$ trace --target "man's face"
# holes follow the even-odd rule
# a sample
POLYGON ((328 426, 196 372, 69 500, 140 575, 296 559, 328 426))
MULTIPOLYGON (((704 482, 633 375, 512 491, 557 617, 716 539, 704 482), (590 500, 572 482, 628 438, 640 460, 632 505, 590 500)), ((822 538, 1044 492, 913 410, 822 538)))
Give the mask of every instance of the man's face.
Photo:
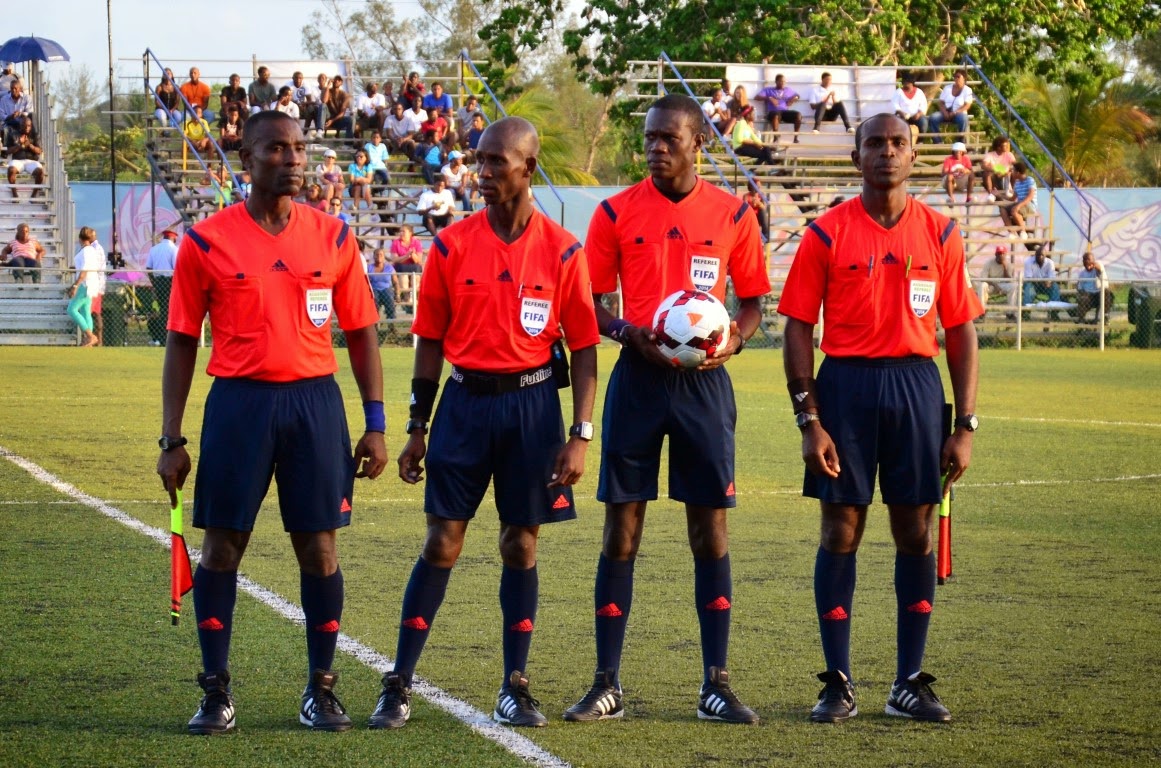
POLYGON ((269 70, 265 67, 260 67, 258 71, 258 81, 262 83, 266 83, 269 77, 269 70))
POLYGON ((477 114, 473 116, 473 127, 480 130, 484 129, 485 122, 482 116, 477 114))
POLYGON ((861 171, 864 182, 873 188, 883 190, 896 187, 906 182, 915 159, 915 153, 911 143, 910 126, 900 118, 893 116, 881 116, 866 120, 860 129, 860 144, 852 154, 853 163, 861 171))
POLYGON ((404 111, 403 105, 397 103, 394 107, 394 113, 397 119, 402 118, 404 111))
POLYGON ((434 192, 438 193, 442 192, 445 187, 445 181, 441 178, 437 178, 435 182, 433 183, 432 188, 434 192))
POLYGON ((821 79, 821 84, 824 88, 829 87, 832 79, 831 75, 824 75, 821 79))
POLYGON ((278 119, 263 122, 248 130, 250 146, 242 148, 240 155, 243 167, 250 173, 254 194, 271 197, 293 196, 298 194, 304 182, 304 172, 306 164, 306 145, 301 129, 296 121, 288 119, 278 119))
POLYGON ((1092 270, 1094 266, 1094 260, 1092 256, 1088 254, 1085 254, 1082 260, 1084 268, 1087 270, 1092 270))
POLYGON ((645 123, 644 150, 651 175, 655 181, 672 181, 691 173, 696 155, 700 149, 704 138, 699 126, 695 132, 688 115, 680 111, 654 108, 648 111, 645 123))
POLYGON ((995 262, 998 264, 1003 264, 1005 260, 1006 254, 1004 251, 998 250, 995 253, 995 262))
POLYGON ((240 86, 240 76, 230 76, 229 82, 230 86, 235 88, 240 86))
POLYGON ((377 132, 373 133, 371 141, 373 145, 377 145, 381 143, 381 135, 377 132))
POLYGON ((18 81, 14 81, 12 84, 10 89, 12 97, 14 98, 21 97, 23 89, 22 83, 18 81))
POLYGON ((341 89, 343 85, 343 81, 340 76, 336 76, 332 81, 332 86, 336 89, 341 89))
POLYGON ((779 88, 783 88, 785 79, 783 75, 777 75, 775 79, 775 87, 779 88))
POLYGON ((326 88, 328 81, 328 77, 324 74, 319 74, 317 78, 318 85, 322 88, 326 88))
POLYGON ((280 94, 279 103, 284 106, 289 104, 291 100, 291 95, 292 95, 290 91, 286 91, 285 93, 280 94))
POLYGON ((433 95, 438 98, 442 95, 443 89, 441 84, 435 84, 432 91, 433 95))
POLYGON ((298 72, 295 72, 292 78, 292 81, 295 87, 301 87, 304 77, 302 73, 298 72))
POLYGON ((378 86, 374 83, 370 83, 367 87, 366 91, 369 96, 373 96, 377 94, 378 90, 378 86))
POLYGON ((195 83, 199 81, 200 75, 200 70, 195 67, 190 69, 189 74, 190 80, 195 83))
POLYGON ((1044 249, 1037 249, 1035 253, 1035 260, 1038 265, 1043 265, 1045 258, 1044 249))
POLYGON ((331 199, 330 204, 332 213, 337 214, 341 212, 342 206, 342 202, 340 198, 335 197, 331 199))
POLYGON ((532 173, 535 167, 534 161, 526 158, 521 150, 510 141, 503 128, 494 129, 489 128, 482 134, 477 149, 476 158, 480 192, 487 205, 504 204, 528 194, 532 173))

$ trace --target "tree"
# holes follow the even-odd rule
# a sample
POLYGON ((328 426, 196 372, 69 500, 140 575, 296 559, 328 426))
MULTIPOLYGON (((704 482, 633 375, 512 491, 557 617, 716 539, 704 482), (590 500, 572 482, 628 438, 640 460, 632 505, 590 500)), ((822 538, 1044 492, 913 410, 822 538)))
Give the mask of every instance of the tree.
POLYGON ((1081 186, 1129 183, 1133 175, 1124 162, 1126 150, 1135 145, 1142 145, 1154 129, 1154 122, 1139 105, 1144 100, 1155 97, 1137 85, 1114 78, 1103 83, 1078 86, 1050 83, 1043 77, 1029 74, 1020 79, 1016 102, 1028 109, 1028 118, 1034 130, 1067 173, 1081 186))
POLYGON ((479 60, 487 55, 486 48, 478 36, 477 30, 489 22, 496 13, 494 0, 418 0, 425 17, 417 23, 418 37, 416 44, 416 57, 426 61, 458 59, 462 50, 467 50, 472 60, 479 60))
MULTIPOLYGON (((1111 41, 1126 40, 1158 25, 1159 6, 1146 0, 1063 0, 1047 3, 1036 0, 814 0, 691 0, 679 4, 668 0, 586 0, 580 27, 564 32, 565 47, 577 57, 577 70, 599 93, 610 94, 623 82, 630 60, 654 60, 665 49, 675 61, 757 62, 771 56, 790 63, 818 64, 919 65, 956 63, 968 54, 998 76, 1032 67, 1040 75, 1095 73, 1099 81, 1106 74, 1103 47, 1111 41)), ((563 13, 565 0, 530 0, 506 8, 481 31, 496 67, 509 67, 540 45, 563 13)))
POLYGON ((388 72, 384 66, 372 63, 388 60, 405 61, 410 58, 411 45, 418 29, 413 20, 396 19, 394 4, 386 0, 368 0, 357 9, 346 14, 340 0, 320 0, 324 10, 312 12, 309 23, 301 29, 303 49, 307 56, 318 59, 352 60, 354 72, 359 77, 378 80, 390 77, 402 78, 407 74, 406 67, 401 65, 396 72, 388 72), (337 41, 330 39, 333 34, 337 41))
POLYGON ((67 69, 68 74, 57 82, 52 82, 52 91, 55 97, 55 117, 63 122, 62 128, 67 131, 71 125, 76 129, 76 124, 92 118, 92 109, 98 105, 105 93, 106 84, 98 81, 90 68, 83 64, 74 64, 67 69))

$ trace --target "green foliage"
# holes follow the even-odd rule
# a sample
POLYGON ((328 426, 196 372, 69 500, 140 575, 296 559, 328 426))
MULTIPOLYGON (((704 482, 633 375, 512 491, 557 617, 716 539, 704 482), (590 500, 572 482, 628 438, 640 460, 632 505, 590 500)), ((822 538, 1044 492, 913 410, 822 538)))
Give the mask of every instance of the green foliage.
POLYGON ((303 49, 307 56, 318 59, 345 59, 360 62, 356 67, 359 77, 378 80, 387 78, 402 79, 407 75, 407 65, 399 64, 392 72, 371 63, 392 60, 403 62, 410 58, 411 44, 418 29, 415 20, 396 18, 394 3, 384 0, 367 0, 363 3, 349 5, 338 0, 320 0, 323 10, 312 11, 309 23, 303 26, 301 32, 303 49), (344 9, 354 7, 349 13, 344 9))
MULTIPOLYGON (((1158 351, 983 351, 974 459, 953 503, 956 581, 938 589, 926 664, 956 721, 939 728, 887 718, 881 711, 895 667, 893 556, 884 507, 873 504, 860 554, 852 653, 861 714, 838 729, 808 723, 821 662, 810 579, 818 535, 817 505, 800 497, 802 465, 785 389, 770 378, 781 364, 777 351, 753 350, 729 362, 738 404, 737 509, 729 512, 735 600, 729 669, 738 694, 764 717, 762 727, 740 728, 698 722, 695 711, 700 664, 685 516, 664 494, 652 504, 636 572, 635 595, 622 674, 628 711, 624 721, 575 725, 558 718, 592 681, 592 576, 601 541, 603 508, 593 497, 599 452, 594 442, 576 497, 580 519, 542 528, 539 548, 541 599, 531 660, 532 689, 552 723, 525 735, 574 766, 654 766, 1145 765, 1159 760, 1155 714, 1140 676, 1155 664, 1161 612, 1161 520, 1156 513, 1161 455, 1158 351)), ((347 734, 312 734, 294 721, 305 672, 302 630, 242 595, 238 602, 232 653, 240 733, 223 739, 191 739, 183 731, 200 695, 192 680, 199 663, 190 595, 179 628, 168 622, 168 555, 161 546, 70 501, 0 458, 0 619, 6 631, 0 647, 0 763, 6 766, 238 766, 525 766, 416 696, 413 720, 401 731, 386 734, 363 727, 378 691, 378 674, 341 653, 339 693, 357 725, 347 734)), ((153 527, 165 527, 169 517, 154 473, 162 349, 0 349, 0 444, 153 527)), ((385 655, 393 654, 404 585, 424 539, 423 491, 388 475, 357 483, 353 524, 338 535, 347 593, 342 630, 385 655)), ((494 703, 501 670, 496 517, 489 497, 473 523, 418 674, 487 713, 494 703)), ((243 563, 245 576, 297 603, 300 577, 271 490, 243 563)), ((384 392, 390 424, 405 421, 413 353, 384 351, 384 392)), ((196 446, 208 386, 202 350, 184 428, 196 446)), ((344 358, 339 375, 353 429, 363 424, 357 391, 344 358)), ((602 386, 617 352, 607 343, 599 353, 602 386)), ((395 425, 388 433, 389 451, 400 449, 395 425)), ((191 546, 201 541, 186 517, 191 546)))

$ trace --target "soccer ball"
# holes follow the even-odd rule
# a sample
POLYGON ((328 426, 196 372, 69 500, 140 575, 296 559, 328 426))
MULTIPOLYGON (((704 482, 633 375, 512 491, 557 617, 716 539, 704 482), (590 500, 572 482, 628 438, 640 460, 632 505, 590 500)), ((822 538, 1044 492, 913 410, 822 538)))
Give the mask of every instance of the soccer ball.
POLYGON ((653 332, 656 336, 659 349, 676 367, 696 367, 728 342, 730 331, 730 317, 724 305, 710 294, 696 290, 681 290, 667 297, 656 311, 653 322, 653 332))

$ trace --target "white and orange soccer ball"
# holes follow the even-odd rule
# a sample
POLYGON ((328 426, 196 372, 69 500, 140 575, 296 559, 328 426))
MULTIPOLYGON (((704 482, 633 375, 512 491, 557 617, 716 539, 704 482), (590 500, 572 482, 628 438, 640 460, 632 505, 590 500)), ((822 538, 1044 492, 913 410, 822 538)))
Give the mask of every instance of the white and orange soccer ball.
POLYGON ((730 334, 730 317, 724 305, 713 296, 704 292, 690 289, 676 292, 666 298, 657 309, 653 321, 653 329, 660 351, 678 367, 696 367, 728 342, 730 334))

